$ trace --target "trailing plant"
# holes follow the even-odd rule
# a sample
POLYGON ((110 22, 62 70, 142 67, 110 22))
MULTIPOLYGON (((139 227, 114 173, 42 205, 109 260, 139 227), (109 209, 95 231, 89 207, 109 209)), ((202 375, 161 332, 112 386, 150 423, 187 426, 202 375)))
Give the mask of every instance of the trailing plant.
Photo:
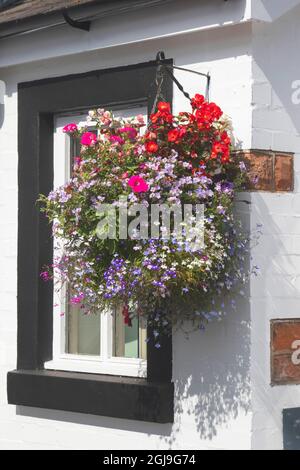
MULTIPOLYGON (((79 304, 84 313, 98 313, 114 306, 122 306, 125 324, 130 325, 133 316, 142 315, 159 330, 182 324, 188 319, 198 328, 215 318, 220 318, 225 312, 225 297, 245 282, 249 273, 246 266, 249 238, 243 231, 234 211, 235 194, 242 189, 246 176, 246 168, 243 162, 231 154, 231 140, 228 124, 219 106, 206 101, 202 95, 197 94, 191 101, 191 111, 172 115, 170 103, 159 102, 155 113, 151 115, 147 129, 141 114, 132 119, 115 118, 112 112, 101 109, 89 111, 88 120, 97 128, 95 132, 71 123, 63 129, 73 139, 80 139, 81 153, 74 158, 73 172, 69 181, 46 196, 40 196, 42 208, 52 225, 57 252, 52 266, 44 268, 41 275, 44 280, 54 279, 56 288, 60 289, 67 283, 71 304, 79 304), (154 236, 149 228, 158 227, 161 217, 154 221, 151 207, 162 203, 170 208, 204 205, 201 234, 187 231, 186 220, 180 224, 182 237, 174 233, 175 222, 171 217, 169 237, 165 236, 164 227, 160 228, 159 236, 154 236), (125 213, 133 235, 129 237, 120 220, 125 213), (138 218, 135 209, 138 203, 141 212, 147 209, 147 218, 138 218), (203 244, 197 243, 201 235, 203 244)), ((189 218, 195 223, 195 214, 189 218)))

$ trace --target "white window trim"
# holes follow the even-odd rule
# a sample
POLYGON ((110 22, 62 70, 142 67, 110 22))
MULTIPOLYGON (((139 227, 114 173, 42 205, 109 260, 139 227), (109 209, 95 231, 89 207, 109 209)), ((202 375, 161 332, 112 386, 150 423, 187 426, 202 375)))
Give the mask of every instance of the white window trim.
MULTIPOLYGON (((111 312, 101 313, 100 336, 100 356, 79 355, 63 353, 66 345, 65 324, 66 320, 65 309, 66 305, 65 300, 65 292, 63 288, 60 293, 60 299, 57 298, 57 293, 54 292, 53 301, 53 310, 54 314, 53 327, 53 359, 44 364, 45 369, 50 370, 70 371, 86 373, 115 375, 119 375, 133 377, 147 377, 147 361, 142 359, 115 357, 112 354, 113 336, 113 317, 111 312)), ((56 116, 54 139, 54 188, 64 185, 70 176, 70 138, 62 130, 64 126, 71 122, 73 122, 80 126, 87 126, 84 120, 86 113, 75 116, 56 116)), ((136 108, 131 115, 138 114, 136 108)), ((128 115, 131 111, 126 109, 128 115)), ((93 122, 88 124, 93 127, 93 122)))

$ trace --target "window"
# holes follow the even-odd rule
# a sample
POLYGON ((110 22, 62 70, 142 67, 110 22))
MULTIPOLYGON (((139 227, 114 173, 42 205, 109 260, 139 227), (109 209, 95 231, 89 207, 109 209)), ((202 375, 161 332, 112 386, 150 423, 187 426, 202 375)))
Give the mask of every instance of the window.
MULTIPOLYGON (((126 376, 147 377, 147 334, 145 322, 134 319, 131 327, 124 325, 121 310, 89 315, 84 315, 79 306, 70 306, 67 297, 67 285, 59 294, 54 292, 53 302, 54 306, 53 313, 54 322, 53 327, 53 360, 45 363, 45 369, 76 371, 80 372, 113 374, 126 376)), ((90 130, 96 132, 93 122, 87 123, 85 120, 88 110, 79 114, 55 115, 54 144, 54 187, 59 187, 71 178, 74 158, 79 154, 80 144, 63 133, 63 127, 70 122, 74 122, 80 127, 88 126, 90 130)), ((119 109, 112 108, 115 115, 129 118, 141 113, 147 121, 147 108, 141 104, 134 107, 119 109)))
MULTIPOLYGON (((42 266, 51 264, 53 257, 53 243, 50 226, 45 217, 39 211, 36 201, 40 193, 48 194, 54 187, 54 158, 55 152, 53 138, 58 118, 97 106, 121 109, 139 105, 147 107, 149 113, 153 106, 157 89, 156 80, 157 62, 148 63, 91 72, 83 74, 60 77, 20 84, 18 88, 18 113, 19 191, 18 234, 18 348, 17 369, 8 373, 7 382, 8 404, 43 408, 162 423, 172 422, 174 414, 174 387, 172 381, 172 338, 161 337, 161 349, 156 348, 148 325, 149 339, 147 346, 146 377, 135 376, 136 371, 130 375, 128 368, 130 360, 136 361, 141 353, 138 346, 137 326, 130 333, 136 335, 131 339, 119 325, 118 316, 111 318, 112 328, 105 327, 109 335, 104 334, 100 326, 92 344, 87 344, 85 338, 92 326, 81 326, 78 315, 72 320, 72 312, 64 316, 65 328, 53 326, 53 286, 40 280, 39 275, 42 266), (109 350, 115 355, 115 362, 123 366, 126 359, 127 371, 120 370, 113 375, 93 368, 87 374, 87 368, 95 366, 95 349, 102 349, 101 341, 113 336, 113 331, 115 338, 109 350), (53 367, 49 371, 49 363, 59 360, 65 352, 75 354, 76 368, 66 367, 53 367), (58 331, 65 332, 60 337, 60 343, 56 340, 58 331), (80 361, 84 364, 84 370, 77 367, 80 361)), ((167 76, 162 85, 162 93, 166 100, 172 102, 172 82, 167 76)), ((98 368, 101 358, 98 354, 96 362, 98 368)))

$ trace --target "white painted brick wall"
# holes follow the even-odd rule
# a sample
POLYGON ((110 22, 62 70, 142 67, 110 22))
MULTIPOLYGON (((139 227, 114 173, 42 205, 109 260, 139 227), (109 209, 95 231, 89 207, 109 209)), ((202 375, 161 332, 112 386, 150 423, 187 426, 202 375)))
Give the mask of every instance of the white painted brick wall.
MULTIPOLYGON (((1 79, 5 81, 9 92, 5 104, 5 122, 0 132, 1 148, 1 160, 6 159, 5 167, 0 165, 0 180, 5 184, 0 186, 0 223, 5 227, 1 231, 0 265, 5 267, 5 273, 0 273, 1 309, 0 332, 0 395, 1 399, 0 418, 0 448, 125 448, 235 448, 250 448, 251 418, 249 396, 249 339, 240 347, 241 337, 247 338, 250 315, 249 309, 240 312, 244 324, 236 313, 220 324, 214 325, 203 335, 193 335, 186 341, 182 333, 174 335, 174 379, 176 387, 176 412, 174 425, 159 425, 51 411, 20 408, 15 413, 15 408, 6 406, 6 372, 16 366, 16 265, 17 193, 17 99, 16 88, 18 82, 58 75, 82 72, 89 70, 152 60, 158 50, 163 49, 168 57, 173 57, 177 65, 189 67, 212 74, 212 98, 221 104, 234 121, 236 136, 247 148, 250 144, 251 134, 251 89, 250 85, 251 69, 251 59, 247 53, 250 40, 250 26, 234 28, 235 41, 230 29, 219 32, 194 33, 181 38, 173 38, 120 48, 75 56, 67 56, 62 59, 34 63, 1 70, 1 79), (206 48, 201 47, 205 38, 206 48)), ((193 75, 179 73, 178 76, 189 93, 204 92, 205 81, 193 75)), ((187 100, 175 90, 175 109, 179 110, 187 106, 187 100)))
POLYGON ((253 226, 258 222, 262 223, 264 235, 259 246, 254 251, 253 256, 261 268, 261 276, 251 282, 252 314, 252 343, 251 354, 253 401, 253 427, 252 446, 256 449, 282 449, 282 408, 300 407, 300 386, 270 387, 270 319, 299 318, 300 284, 300 196, 299 178, 300 144, 300 106, 295 106, 292 102, 292 82, 300 78, 300 70, 296 58, 300 45, 299 21, 300 15, 300 4, 273 24, 257 24, 253 26, 253 122, 252 147, 295 152, 295 189, 293 193, 275 195, 262 193, 252 195, 252 222, 253 226))

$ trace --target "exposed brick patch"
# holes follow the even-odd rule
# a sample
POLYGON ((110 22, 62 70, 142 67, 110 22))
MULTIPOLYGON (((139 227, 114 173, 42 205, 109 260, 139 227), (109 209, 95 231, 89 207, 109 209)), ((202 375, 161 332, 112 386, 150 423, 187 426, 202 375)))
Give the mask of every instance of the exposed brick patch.
POLYGON ((293 153, 285 153, 268 150, 254 150, 246 150, 236 151, 235 153, 244 160, 248 171, 248 189, 252 191, 267 191, 271 192, 292 191, 294 187, 293 153))
POLYGON ((300 366, 293 356, 295 354, 298 360, 298 355, 300 335, 300 319, 292 319, 290 320, 273 320, 271 323, 271 379, 272 385, 296 384, 300 384, 300 366))
POLYGON ((293 155, 277 154, 275 156, 274 176, 275 182, 275 191, 293 191, 293 184, 294 180, 293 175, 293 155))
POLYGON ((250 189, 262 190, 269 191, 273 191, 273 160, 272 155, 250 151, 248 154, 245 154, 244 158, 248 171, 249 179, 249 183, 250 189))

